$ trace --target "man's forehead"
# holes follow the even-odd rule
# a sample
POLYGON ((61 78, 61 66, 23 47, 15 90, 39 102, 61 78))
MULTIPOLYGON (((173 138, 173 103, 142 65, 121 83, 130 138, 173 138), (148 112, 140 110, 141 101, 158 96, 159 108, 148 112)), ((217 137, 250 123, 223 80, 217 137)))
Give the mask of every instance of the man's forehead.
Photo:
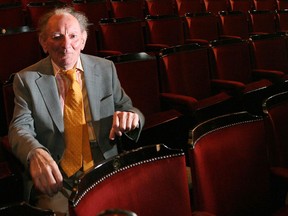
POLYGON ((49 20, 47 24, 48 29, 47 30, 55 31, 59 31, 63 28, 68 29, 74 31, 81 31, 80 25, 78 21, 75 17, 70 14, 59 14, 61 15, 55 14, 49 20))

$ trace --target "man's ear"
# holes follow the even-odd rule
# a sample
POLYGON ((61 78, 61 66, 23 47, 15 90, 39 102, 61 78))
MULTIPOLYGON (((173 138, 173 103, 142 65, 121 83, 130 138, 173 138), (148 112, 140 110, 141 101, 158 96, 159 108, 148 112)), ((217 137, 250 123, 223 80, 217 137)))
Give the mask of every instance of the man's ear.
POLYGON ((47 47, 46 40, 42 37, 44 36, 39 36, 38 40, 39 40, 40 45, 41 45, 44 52, 45 53, 47 53, 48 49, 47 51, 47 47))
POLYGON ((87 39, 88 36, 87 31, 83 31, 82 34, 81 46, 81 50, 82 50, 86 47, 85 46, 87 39))

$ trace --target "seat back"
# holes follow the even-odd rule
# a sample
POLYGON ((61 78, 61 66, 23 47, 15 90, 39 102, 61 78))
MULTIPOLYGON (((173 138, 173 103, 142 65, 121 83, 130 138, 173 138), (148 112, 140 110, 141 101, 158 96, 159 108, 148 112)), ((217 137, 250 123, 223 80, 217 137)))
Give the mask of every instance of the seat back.
POLYGON ((144 20, 145 17, 144 12, 145 8, 145 4, 144 0, 111 0, 111 7, 112 17, 117 18, 129 17, 133 17, 142 20, 144 20))
POLYGON ((280 32, 286 32, 284 33, 288 32, 288 10, 278 10, 276 11, 277 19, 277 27, 278 27, 277 31, 280 32))
POLYGON ((207 12, 211 12, 215 15, 217 15, 219 11, 225 11, 230 10, 230 8, 229 1, 223 0, 202 0, 204 1, 204 5, 207 12))
POLYGON ((192 143, 193 147, 190 149, 192 178, 195 203, 196 210, 204 210, 221 216, 242 215, 269 215, 269 166, 267 156, 267 144, 265 127, 263 118, 251 115, 245 112, 240 112, 226 115, 215 118, 202 123, 195 127, 192 132, 192 143))
POLYGON ((184 44, 184 37, 183 24, 182 20, 179 16, 169 15, 165 15, 161 16, 147 16, 146 18, 147 34, 147 42, 153 44, 162 44, 170 46, 184 44))
POLYGON ((10 28, 22 26, 25 24, 24 13, 23 14, 21 3, 17 2, 12 2, 14 3, 6 3, 0 4, 0 27, 3 28, 10 28))
POLYGON ((237 81, 246 84, 252 81, 252 67, 251 63, 249 45, 247 41, 240 39, 231 39, 227 40, 223 40, 215 41, 211 43, 211 61, 214 66, 213 69, 213 76, 218 79, 229 80, 237 81))
POLYGON ((288 8, 288 1, 286 0, 276 0, 277 4, 277 9, 280 10, 284 10, 288 8))
POLYGON ((183 16, 187 13, 191 13, 202 12, 204 11, 204 6, 202 1, 198 0, 176 0, 176 8, 179 16, 183 16))
POLYGON ((288 127, 287 123, 288 119, 288 92, 281 92, 270 97, 265 100, 263 104, 263 111, 266 115, 267 122, 267 126, 269 130, 273 136, 273 142, 271 142, 269 148, 271 164, 274 166, 284 167, 288 167, 288 144, 287 146, 288 140, 288 132, 287 134, 288 127))
POLYGON ((212 95, 209 63, 208 52, 208 48, 204 48, 196 44, 189 44, 175 47, 167 48, 160 52, 160 66, 161 86, 162 92, 167 92, 194 97, 198 100, 206 98, 212 95))
POLYGON ((159 81, 158 77, 158 73, 157 62, 156 57, 149 55, 145 53, 137 53, 133 54, 129 54, 118 56, 108 58, 113 61, 115 64, 120 82, 125 91, 131 98, 135 107, 139 108, 143 113, 145 115, 150 115, 160 111, 159 81), (134 69, 137 68, 137 70, 134 69))
POLYGON ((254 7, 253 1, 251 0, 229 0, 232 12, 233 11, 240 11, 245 14, 249 13, 247 12, 253 9, 254 7))
POLYGON ((201 39, 209 41, 219 39, 219 36, 218 21, 215 15, 210 12, 205 12, 201 13, 186 13, 185 16, 185 28, 187 36, 187 38, 192 39, 201 39))
POLYGON ((255 34, 258 33, 275 33, 277 32, 276 21, 276 15, 275 11, 270 11, 252 10, 250 11, 249 12, 249 16, 251 28, 251 32, 255 34))
POLYGON ((99 21, 103 18, 109 18, 109 12, 107 2, 106 0, 73 0, 72 5, 75 10, 83 12, 87 17, 89 21, 95 25, 96 30, 98 30, 98 25, 99 21))
POLYGON ((128 209, 134 212, 139 216, 144 215, 154 216, 165 215, 172 215, 191 216, 188 186, 186 171, 185 157, 183 151, 169 149, 163 145, 154 145, 133 150, 119 155, 105 161, 80 178, 78 183, 75 187, 69 201, 71 216, 94 216, 100 211, 113 208, 128 209))
POLYGON ((256 70, 257 69, 278 70, 288 74, 288 59, 287 40, 285 36, 280 34, 266 34, 264 35, 255 35, 250 37, 251 45, 252 48, 253 66, 256 70))
POLYGON ((38 26, 38 22, 41 17, 42 16, 48 12, 61 5, 60 2, 52 1, 48 1, 42 0, 44 1, 35 2, 31 2, 27 4, 28 19, 29 25, 35 28, 39 27, 38 26))
POLYGON ((172 0, 145 0, 146 6, 146 12, 147 14, 152 16, 165 15, 172 15, 176 14, 175 12, 174 1, 172 0))
POLYGON ((256 10, 268 10, 272 11, 277 9, 277 4, 276 0, 253 0, 254 4, 255 11, 256 10))
POLYGON ((103 19, 99 22, 100 36, 100 50, 110 50, 119 51, 123 53, 132 53, 141 52, 145 51, 144 34, 142 25, 142 21, 136 18, 130 17, 123 18, 117 18, 103 19))
POLYGON ((247 14, 244 13, 239 11, 221 11, 223 12, 219 12, 220 23, 221 33, 222 35, 226 35, 237 36, 243 39, 248 39, 250 30, 249 29, 249 24, 247 18, 247 14))
POLYGON ((9 77, 13 73, 17 72, 22 69, 36 62, 42 58, 41 50, 36 30, 33 29, 26 26, 13 29, 6 29, 5 33, 0 34, 0 47, 4 51, 0 53, 0 60, 1 58, 0 65, 1 69, 0 78, 0 82, 5 82, 9 77), (14 60, 17 59, 17 61, 14 60))

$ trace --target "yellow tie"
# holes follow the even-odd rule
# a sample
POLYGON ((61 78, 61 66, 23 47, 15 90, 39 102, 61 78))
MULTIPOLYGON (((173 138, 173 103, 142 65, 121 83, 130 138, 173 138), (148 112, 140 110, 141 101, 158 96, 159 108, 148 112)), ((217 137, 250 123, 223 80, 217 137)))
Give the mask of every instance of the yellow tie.
POLYGON ((71 81, 71 85, 68 91, 65 99, 64 112, 64 129, 65 141, 66 147, 61 162, 61 166, 64 171, 68 177, 72 176, 74 174, 83 167, 84 172, 85 171, 90 168, 94 165, 93 163, 90 145, 89 143, 88 130, 85 118, 82 91, 80 86, 76 79, 76 69, 67 70, 66 74, 67 78, 71 81))

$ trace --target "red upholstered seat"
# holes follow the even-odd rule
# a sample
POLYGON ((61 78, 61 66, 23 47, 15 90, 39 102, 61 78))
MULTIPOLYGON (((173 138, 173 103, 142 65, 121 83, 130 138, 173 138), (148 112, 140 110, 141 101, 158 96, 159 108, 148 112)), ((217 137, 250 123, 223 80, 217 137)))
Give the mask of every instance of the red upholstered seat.
POLYGON ((246 14, 251 10, 254 9, 254 5, 252 0, 229 0, 231 9, 233 11, 239 11, 246 14))
POLYGON ((0 60, 1 58, 0 65, 1 69, 0 76, 0 82, 2 83, 6 81, 12 73, 18 72, 20 70, 36 62, 42 58, 40 45, 38 39, 36 30, 27 26, 21 26, 23 27, 11 28, 7 28, 4 33, 0 34, 0 45, 1 49, 6 51, 0 53, 0 60), (17 59, 17 61, 14 60, 17 59))
POLYGON ((177 10, 179 16, 183 16, 187 13, 204 12, 204 5, 202 1, 200 0, 177 0, 175 1, 177 10))
POLYGON ((3 28, 10 28, 22 26, 25 24, 24 14, 22 10, 22 7, 20 2, 11 2, 7 3, 1 3, 0 6, 0 29, 3 28))
POLYGON ((274 92, 272 90, 273 82, 279 79, 280 76, 283 76, 284 73, 265 70, 253 70, 252 66, 249 43, 245 40, 239 39, 230 39, 232 40, 217 41, 211 42, 211 59, 212 65, 213 77, 217 79, 231 81, 231 90, 238 90, 241 95, 242 93, 244 109, 247 109, 251 112, 259 112, 262 108, 262 100, 274 92))
MULTIPOLYGON (((165 98, 166 106, 175 108, 193 119, 196 117, 197 121, 209 118, 217 115, 225 113, 232 108, 231 103, 230 104, 232 97, 226 93, 217 91, 213 88, 212 80, 210 74, 210 67, 207 47, 202 47, 196 44, 191 44, 187 45, 177 46, 161 50, 159 59, 160 63, 161 90, 162 94, 165 98), (192 106, 193 102, 197 105, 192 106)), ((189 123, 196 124, 193 121, 189 123)))
MULTIPOLYGON (((279 167, 288 168, 288 132, 287 134, 288 127, 287 123, 288 119, 288 92, 284 92, 278 93, 266 99, 263 103, 263 111, 265 115, 267 122, 268 129, 273 138, 269 146, 270 148, 270 159, 272 166, 279 167)), ((286 172, 288 173, 288 169, 286 172)))
POLYGON ((124 55, 114 56, 107 58, 114 62, 116 67, 118 76, 122 86, 126 93, 131 97, 134 106, 140 109, 143 113, 145 117, 145 124, 142 132, 137 144, 130 145, 129 148, 140 146, 160 143, 164 143, 169 147, 176 148, 180 148, 184 149, 187 148, 188 134, 188 130, 185 119, 181 113, 173 109, 166 109, 161 106, 162 98, 160 94, 157 61, 156 57, 143 53, 133 53, 124 55))
POLYGON ((223 0, 203 0, 205 7, 205 8, 207 12, 211 12, 215 15, 217 15, 219 11, 225 11, 230 10, 230 6, 229 1, 223 0))
POLYGON ((252 10, 250 11, 249 12, 249 17, 251 24, 251 29, 250 31, 254 33, 275 33, 277 32, 276 21, 276 15, 275 11, 261 10, 252 10))
POLYGON ((115 18, 132 17, 137 18, 141 20, 144 20, 145 16, 145 0, 112 0, 110 1, 111 7, 111 11, 112 15, 111 16, 115 18))
POLYGON ((263 69, 279 71, 284 72, 288 76, 288 58, 287 39, 284 35, 278 34, 265 34, 263 35, 255 35, 250 37, 251 46, 253 61, 252 61, 254 69, 263 69))
POLYGON ((162 49, 163 48, 176 45, 184 44, 185 42, 183 26, 183 23, 181 17, 174 15, 160 15, 158 16, 147 16, 146 19, 146 27, 147 31, 146 32, 147 43, 150 44, 155 44, 162 45, 162 49))
POLYGON ((190 150, 191 156, 191 167, 194 197, 196 202, 195 205, 196 210, 207 211, 221 216, 242 215, 283 215, 287 214, 287 207, 276 213, 273 213, 279 209, 273 205, 275 201, 272 197, 274 190, 271 190, 273 183, 270 173, 269 163, 267 153, 267 134, 263 118, 258 116, 254 116, 246 112, 240 112, 218 117, 204 122, 193 129, 192 134, 192 146, 190 150))
POLYGON ((29 25, 34 27, 35 28, 39 27, 38 26, 38 22, 41 16, 59 6, 63 4, 62 3, 54 1, 47 1, 43 0, 45 1, 33 2, 31 2, 27 4, 27 8, 28 20, 29 25))
POLYGON ((99 40, 100 44, 100 50, 106 50, 117 51, 122 54, 127 53, 131 53, 142 52, 146 51, 142 21, 139 19, 132 17, 125 17, 123 18, 119 18, 101 19, 99 23, 99 32, 100 36, 99 40))
POLYGON ((277 9, 279 10, 283 10, 288 9, 288 1, 286 0, 276 0, 277 4, 277 9))
POLYGON ((228 35, 235 36, 239 37, 243 39, 248 39, 250 35, 249 23, 247 19, 247 14, 244 13, 239 11, 221 11, 223 12, 219 12, 220 24, 221 34, 224 35, 228 35))
POLYGON ((185 157, 183 152, 166 148, 164 145, 152 145, 124 153, 107 160, 97 166, 85 175, 80 178, 78 183, 74 189, 69 202, 71 216, 94 216, 99 212, 104 210, 113 208, 128 209, 140 216, 178 215, 185 216, 191 216, 191 211, 190 202, 186 172, 185 157))
POLYGON ((103 18, 109 18, 109 12, 107 2, 106 0, 74 0, 72 3, 73 8, 77 11, 79 11, 84 12, 84 13, 87 17, 89 21, 89 22, 93 23, 97 31, 98 29, 98 25, 99 21, 103 18))
POLYGON ((276 0, 253 0, 254 4, 255 11, 256 10, 267 10, 272 11, 277 9, 277 4, 276 0))
POLYGON ((184 18, 185 24, 186 36, 189 40, 189 41, 198 43, 202 44, 206 44, 213 40, 217 40, 220 39, 220 33, 218 27, 218 19, 215 15, 210 12, 202 12, 198 13, 186 13, 185 16, 185 20, 184 18))
MULTIPOLYGON (((278 10, 276 11, 277 19, 276 19, 278 30, 277 28, 277 32, 284 32, 284 33, 288 32, 288 9, 286 10, 278 10)), ((288 7, 288 4, 287 5, 288 7)))
POLYGON ((171 15, 176 14, 176 12, 174 2, 173 0, 145 0, 146 6, 146 13, 153 16, 160 15, 171 15))

